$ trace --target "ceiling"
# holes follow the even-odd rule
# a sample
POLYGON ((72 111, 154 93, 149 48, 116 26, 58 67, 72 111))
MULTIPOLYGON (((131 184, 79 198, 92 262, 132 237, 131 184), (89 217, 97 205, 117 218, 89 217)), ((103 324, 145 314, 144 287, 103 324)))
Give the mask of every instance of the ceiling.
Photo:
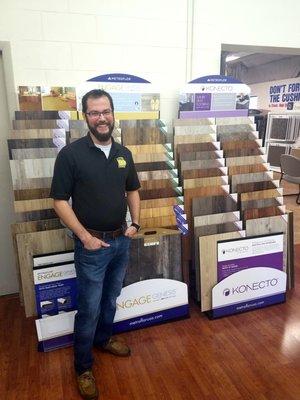
POLYGON ((225 62, 231 66, 235 64, 241 63, 243 64, 248 68, 256 67, 259 66, 263 65, 287 58, 291 58, 290 57, 289 55, 276 54, 254 53, 238 52, 234 52, 236 53, 229 53, 228 56, 235 56, 240 57, 232 61, 225 62))

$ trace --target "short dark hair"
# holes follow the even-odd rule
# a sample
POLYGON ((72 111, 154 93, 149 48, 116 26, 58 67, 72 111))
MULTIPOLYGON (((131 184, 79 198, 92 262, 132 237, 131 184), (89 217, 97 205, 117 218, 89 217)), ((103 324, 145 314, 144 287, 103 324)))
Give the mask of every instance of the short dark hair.
POLYGON ((87 100, 90 99, 95 99, 103 97, 107 97, 109 99, 110 105, 112 112, 114 112, 114 109, 113 100, 110 94, 107 92, 101 89, 93 89, 85 94, 82 98, 82 112, 85 113, 87 112, 87 100))

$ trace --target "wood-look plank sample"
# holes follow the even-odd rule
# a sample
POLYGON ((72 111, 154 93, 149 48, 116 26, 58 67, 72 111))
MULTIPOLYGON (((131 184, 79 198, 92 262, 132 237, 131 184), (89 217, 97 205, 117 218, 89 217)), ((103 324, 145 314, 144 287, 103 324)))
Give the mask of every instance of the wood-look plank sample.
POLYGON ((218 134, 227 133, 232 133, 249 132, 256 131, 256 124, 233 124, 231 125, 217 125, 217 132, 218 134))
POLYGON ((284 270, 286 273, 287 263, 288 241, 287 242, 288 226, 288 217, 286 214, 284 215, 267 217, 263 218, 252 219, 246 220, 246 236, 252 236, 265 235, 273 233, 284 233, 284 242, 283 251, 284 255, 283 260, 284 270))
POLYGON ((253 182, 237 184, 236 187, 236 192, 240 194, 265 190, 267 190, 274 189, 279 187, 279 181, 273 181, 269 180, 267 181, 253 182))
POLYGON ((155 230, 143 229, 136 235, 132 238, 129 263, 125 277, 124 286, 143 280, 160 278, 171 279, 182 281, 181 252, 181 235, 179 231, 166 229, 156 228, 155 230))
POLYGON ((140 213, 140 217, 141 219, 161 217, 170 216, 170 215, 173 216, 174 214, 173 204, 169 206, 161 207, 149 208, 145 208, 141 209, 140 213))
POLYGON ((219 125, 226 125, 245 124, 254 124, 254 116, 246 116, 244 117, 217 117, 216 120, 216 124, 219 125))
POLYGON ((14 208, 16 213, 26 212, 35 211, 54 208, 53 207, 53 199, 51 198, 46 198, 42 199, 36 199, 24 200, 14 201, 14 208))
POLYGON ((245 236, 245 231, 238 231, 236 232, 232 232, 200 237, 199 240, 200 279, 201 297, 201 312, 212 310, 212 288, 218 283, 217 276, 217 242, 223 240, 228 240, 240 238, 245 236))
POLYGON ((50 119, 78 119, 78 116, 77 111, 15 111, 15 119, 17 120, 21 120, 50 119))
POLYGON ((222 185, 228 185, 228 177, 226 176, 219 176, 215 177, 208 177, 200 178, 184 179, 183 182, 183 188, 185 189, 189 189, 197 187, 213 186, 222 185))
POLYGON ((164 161, 150 162, 146 162, 134 164, 137 172, 147 171, 166 170, 172 170, 175 168, 175 164, 174 161, 170 160, 171 161, 164 161))
MULTIPOLYGON (((10 160, 10 164, 13 184, 14 189, 20 189, 22 188, 17 188, 15 184, 17 180, 21 180, 25 181, 29 179, 38 178, 52 178, 53 174, 53 170, 55 161, 55 158, 44 158, 42 159, 36 159, 14 160, 10 160)), ((45 187, 43 184, 39 187, 45 187)))
POLYGON ((250 156, 240 157, 226 158, 226 166, 228 167, 242 165, 249 165, 254 164, 265 163, 267 162, 267 158, 266 155, 259 155, 257 156, 250 156))
POLYGON ((183 198, 181 197, 169 197, 167 198, 162 198, 145 200, 141 200, 140 207, 141 205, 141 211, 142 213, 142 209, 153 208, 160 207, 164 207, 176 205, 182 205, 183 203, 183 198))
POLYGON ((133 119, 131 120, 120 120, 119 123, 121 130, 127 129, 131 129, 138 130, 144 128, 160 128, 164 126, 164 124, 161 120, 157 119, 143 119, 139 120, 133 119))
MULTIPOLYGON (((219 133, 217 137, 222 143, 228 141, 244 141, 255 140, 259 139, 259 137, 258 132, 254 131, 252 132, 247 132, 223 133, 219 133)), ((223 144, 221 144, 222 149, 223 148, 223 144)))
POLYGON ((122 128, 121 131, 122 143, 124 146, 131 145, 160 144, 166 143, 166 134, 159 128, 154 127, 150 128, 141 127, 140 129, 122 128))
POLYGON ((286 206, 271 206, 267 207, 250 209, 245 210, 242 214, 243 214, 243 220, 247 220, 259 218, 281 215, 285 214, 286 210, 286 206))
MULTIPOLYGON (((217 214, 227 212, 238 211, 238 203, 237 194, 230 194, 226 193, 222 195, 214 195, 212 192, 212 196, 203 198, 194 198, 192 201, 192 213, 193 217, 199 216, 203 216, 211 214, 217 214)), ((186 208, 186 203, 185 206, 186 208)))
POLYGON ((263 199, 275 197, 283 196, 283 189, 281 188, 277 188, 275 189, 271 189, 255 191, 251 192, 241 193, 240 198, 241 202, 251 200, 263 199))
POLYGON ((240 211, 232 211, 230 212, 225 212, 214 214, 205 215, 197 216, 194 217, 194 228, 201 226, 209 225, 222 224, 229 222, 233 222, 241 220, 240 219, 240 211))
POLYGON ((133 154, 133 160, 135 164, 142 163, 156 162, 167 161, 172 161, 173 158, 165 152, 166 153, 147 153, 137 154, 133 154))
POLYGON ((73 240, 68 237, 66 229, 56 229, 45 231, 28 233, 16 234, 16 238, 21 277, 24 299, 25 316, 30 317, 36 315, 36 308, 33 278, 33 261, 32 257, 35 255, 71 250, 73 249, 73 240))
POLYGON ((200 118, 198 119, 174 119, 173 122, 173 126, 190 126, 209 125, 215 125, 216 121, 215 123, 216 119, 214 118, 200 118))
POLYGON ((210 225, 204 226, 194 227, 194 266, 196 281, 196 291, 197 301, 200 301, 200 287, 199 283, 200 279, 200 275, 199 270, 200 272, 199 248, 199 238, 202 237, 212 235, 220 234, 229 232, 240 231, 242 230, 242 221, 238 221, 234 222, 229 222, 220 224, 210 225))
POLYGON ((197 169, 206 168, 204 169, 213 168, 224 167, 225 165, 225 159, 221 158, 218 159, 207 160, 203 160, 182 161, 180 164, 180 170, 183 171, 193 169, 197 169))
POLYGON ((228 169, 227 167, 220 167, 218 168, 209 168, 193 169, 189 170, 181 171, 181 175, 182 179, 189 179, 207 177, 222 176, 227 175, 228 169))
POLYGON ((9 150, 16 149, 37 148, 41 148, 45 147, 46 148, 57 147, 54 140, 52 138, 46 139, 33 139, 27 138, 29 139, 8 139, 7 141, 9 150))
POLYGON ((217 151, 206 151, 194 152, 196 151, 191 152, 179 153, 179 157, 178 158, 179 162, 193 160, 203 160, 214 159, 223 158, 223 151, 221 150, 217 151))
POLYGON ((16 237, 17 234, 49 230, 63 228, 59 219, 55 219, 45 220, 33 221, 29 222, 15 223, 11 225, 12 240, 13 244, 14 252, 16 256, 15 258, 17 275, 19 286, 19 295, 20 301, 23 306, 24 302, 23 291, 20 272, 20 268, 18 255, 18 251, 16 237))
POLYGON ((14 190, 14 197, 15 201, 27 200, 42 199, 49 198, 50 192, 50 188, 37 188, 35 189, 28 189, 18 190, 14 190))
POLYGON ((216 134, 203 134, 199 135, 178 135, 174 136, 174 152, 178 151, 176 149, 178 144, 197 143, 215 142, 217 141, 216 136, 216 134))
POLYGON ((34 210, 33 211, 21 212, 15 214, 15 220, 18 222, 23 222, 36 221, 40 220, 56 218, 58 217, 53 208, 50 209, 34 210))
POLYGON ((261 163, 257 164, 249 165, 244 165, 228 167, 228 174, 229 176, 233 175, 242 174, 246 174, 260 172, 268 171, 270 166, 270 164, 268 163, 261 163))
POLYGON ((17 177, 13 182, 13 189, 16 190, 22 190, 37 189, 41 188, 50 189, 52 180, 52 177, 40 178, 23 179, 17 177))
POLYGON ((189 125, 183 126, 184 125, 180 126, 175 126, 174 129, 174 134, 177 135, 196 135, 216 133, 216 126, 214 125, 199 125, 193 126, 189 125))
POLYGON ((260 208, 272 206, 278 206, 283 205, 283 197, 273 197, 271 198, 262 199, 254 200, 242 201, 240 205, 242 211, 249 209, 256 208, 260 208))
POLYGON ((60 149, 56 148, 52 147, 54 148, 24 148, 12 149, 10 153, 11 155, 11 159, 14 160, 32 159, 39 158, 56 158, 57 155, 60 149))
POLYGON ((165 227, 167 228, 171 227, 176 226, 176 218, 174 212, 173 215, 161 216, 157 217, 145 218, 141 218, 140 220, 140 224, 142 228, 161 228, 165 227))
POLYGON ((143 190, 139 190, 140 199, 143 200, 161 198, 181 196, 182 192, 181 188, 177 187, 165 187, 163 188, 151 189, 143 190))
POLYGON ((246 174, 241 174, 233 175, 231 178, 231 184, 232 192, 236 192, 237 186, 239 184, 243 184, 255 182, 268 181, 273 179, 273 171, 265 171, 267 172, 262 172, 246 174))
POLYGON ((168 151, 172 151, 170 147, 166 147, 166 145, 160 144, 147 144, 145 145, 130 145, 126 146, 131 152, 133 154, 153 153, 163 153, 168 151))
POLYGON ((252 140, 254 139, 250 140, 240 140, 242 141, 236 140, 230 141, 230 140, 222 142, 222 148, 225 152, 225 150, 230 150, 244 148, 257 148, 262 147, 262 140, 260 139, 252 140))
POLYGON ((64 129, 26 129, 22 130, 11 130, 9 133, 9 139, 45 139, 58 138, 62 138, 66 137, 66 130, 64 129))
POLYGON ((145 181, 145 180, 140 181, 141 186, 141 190, 157 189, 162 188, 170 187, 174 187, 178 186, 178 179, 173 179, 169 178, 171 179, 158 179, 145 181))
POLYGON ((265 148, 261 147, 256 147, 258 148, 241 148, 226 150, 224 150, 224 157, 235 157, 252 156, 264 154, 266 153, 265 148))
POLYGON ((71 122, 70 120, 64 119, 57 119, 55 120, 51 119, 47 120, 44 119, 40 120, 13 120, 13 129, 17 130, 18 129, 54 129, 61 128, 67 130, 65 131, 69 131, 69 121, 71 122))
POLYGON ((177 175, 177 170, 173 169, 175 170, 165 170, 145 171, 141 171, 137 173, 140 181, 156 180, 169 179, 177 179, 178 173, 177 175))
POLYGON ((190 143, 181 143, 177 144, 177 151, 178 155, 182 153, 191 152, 213 151, 220 150, 220 142, 214 142, 208 141, 210 142, 190 143))

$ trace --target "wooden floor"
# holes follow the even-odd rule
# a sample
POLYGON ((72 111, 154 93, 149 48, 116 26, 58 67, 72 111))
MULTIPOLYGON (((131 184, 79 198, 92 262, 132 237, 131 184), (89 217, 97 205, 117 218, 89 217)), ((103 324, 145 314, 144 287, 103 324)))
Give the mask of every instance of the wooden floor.
MULTIPOLYGON (((212 321, 202 314, 196 305, 191 304, 191 318, 128 333, 122 335, 132 348, 132 357, 123 359, 95 351, 95 365, 94 372, 99 384, 102 400, 221 400, 300 400, 300 278, 297 272, 300 268, 300 245, 296 245, 296 287, 289 292, 286 303, 255 311, 212 321)), ((72 347, 48 353, 38 353, 33 317, 27 320, 16 296, 5 296, 0 299, 0 400, 70 400, 81 399, 77 393, 72 365, 72 347)))

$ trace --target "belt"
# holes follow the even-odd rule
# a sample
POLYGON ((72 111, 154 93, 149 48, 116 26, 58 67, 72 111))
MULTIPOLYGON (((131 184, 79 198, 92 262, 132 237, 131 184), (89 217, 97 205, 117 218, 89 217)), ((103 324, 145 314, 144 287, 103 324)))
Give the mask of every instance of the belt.
POLYGON ((101 240, 110 239, 115 239, 115 238, 120 236, 123 235, 124 231, 123 227, 113 231, 99 231, 86 228, 87 231, 93 236, 101 240))

